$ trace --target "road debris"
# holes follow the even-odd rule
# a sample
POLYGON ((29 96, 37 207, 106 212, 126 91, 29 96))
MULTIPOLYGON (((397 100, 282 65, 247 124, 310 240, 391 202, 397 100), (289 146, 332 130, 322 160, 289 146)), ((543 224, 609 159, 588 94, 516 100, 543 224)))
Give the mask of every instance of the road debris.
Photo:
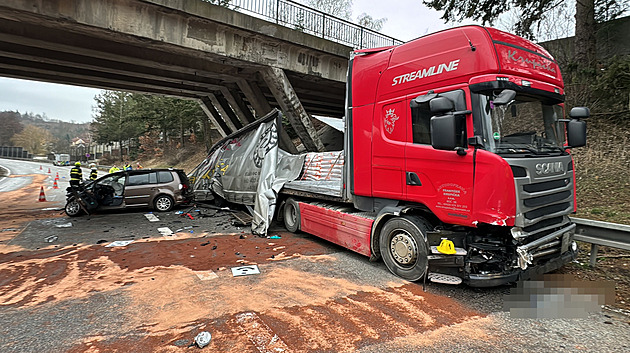
POLYGON ((134 241, 132 240, 128 240, 124 241, 115 241, 105 246, 106 247, 123 247, 128 245, 134 241))
POLYGON ((17 228, 5 228, 0 231, 3 232, 16 231, 20 229, 17 228))
POLYGON ((54 225, 56 226, 54 227, 61 228, 69 228, 73 226, 74 225, 70 222, 67 223, 59 224, 54 225))
POLYGON ((47 237, 44 240, 49 243, 51 243, 57 240, 58 238, 58 236, 52 235, 47 237))
POLYGON ((248 214, 242 211, 238 211, 240 212, 233 213, 232 216, 236 219, 233 223, 233 225, 238 226, 246 226, 251 224, 253 217, 248 214))
POLYGON ((281 239, 281 236, 275 235, 271 236, 269 236, 268 239, 281 239))
POLYGON ((150 222, 154 222, 159 221, 159 218, 155 215, 151 213, 147 213, 149 214, 144 214, 144 215, 150 222))
POLYGON ((196 336, 194 340, 195 344, 200 348, 203 348, 209 344, 211 340, 211 335, 208 331, 203 331, 196 336))
POLYGON ((273 332, 269 326, 254 312, 247 312, 236 315, 236 320, 246 334, 248 338, 260 353, 284 352, 290 352, 289 348, 279 336, 273 332))
POLYGON ((158 231, 161 235, 166 236, 170 236, 174 234, 174 232, 168 227, 160 227, 162 228, 157 228, 158 231))
POLYGON ((203 281, 210 280, 218 278, 218 275, 214 272, 211 270, 207 270, 209 271, 194 271, 195 275, 201 280, 203 281))
POLYGON ((252 275, 256 274, 260 274, 260 271, 257 265, 250 265, 246 266, 232 267, 231 269, 233 276, 233 277, 242 276, 252 275))

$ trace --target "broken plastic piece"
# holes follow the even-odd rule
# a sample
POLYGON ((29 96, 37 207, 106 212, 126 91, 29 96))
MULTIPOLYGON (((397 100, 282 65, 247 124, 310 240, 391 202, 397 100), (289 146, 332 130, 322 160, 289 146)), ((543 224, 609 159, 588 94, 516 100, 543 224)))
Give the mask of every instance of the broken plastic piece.
POLYGON ((194 340, 195 342, 199 348, 203 348, 209 344, 211 340, 211 335, 208 331, 203 331, 196 336, 194 340))
POLYGON ((124 241, 115 241, 105 246, 106 247, 123 247, 128 245, 134 241, 132 240, 128 240, 124 241))
POLYGON ((162 228, 157 228, 158 231, 161 235, 166 236, 170 236, 174 233, 170 228, 166 227, 160 227, 162 228))
POLYGON ((149 213, 144 215, 149 221, 154 222, 159 221, 159 218, 153 214, 151 213, 149 213))
POLYGON ((57 236, 53 235, 46 237, 44 240, 47 242, 51 243, 57 240, 58 238, 57 236))
POLYGON ((67 223, 59 224, 54 225, 56 226, 54 227, 61 228, 68 228, 73 226, 74 225, 70 222, 67 223))
POLYGON ((281 237, 277 235, 272 235, 274 236, 270 236, 269 239, 281 239, 281 237))

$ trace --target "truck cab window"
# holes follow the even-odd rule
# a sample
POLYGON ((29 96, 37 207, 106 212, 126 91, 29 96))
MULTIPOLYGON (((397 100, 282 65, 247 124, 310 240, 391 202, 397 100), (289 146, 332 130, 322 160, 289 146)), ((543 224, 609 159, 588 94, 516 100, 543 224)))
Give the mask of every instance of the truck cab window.
POLYGON ((500 154, 527 155, 553 155, 564 154, 564 126, 559 121, 563 115, 563 107, 555 102, 550 101, 541 96, 518 93, 514 100, 504 105, 496 105, 492 103, 496 92, 489 92, 485 94, 476 94, 472 104, 480 104, 474 111, 475 134, 483 136, 484 148, 492 152, 500 154))
POLYGON ((430 120, 432 116, 430 111, 428 102, 418 104, 413 99, 411 103, 412 119, 413 143, 418 144, 424 144, 431 145, 430 124, 430 120))
MULTIPOLYGON (((430 120, 435 114, 430 111, 429 102, 417 103, 413 98, 410 103, 412 119, 413 143, 416 144, 420 144, 431 145, 431 137, 430 120)), ((465 94, 463 90, 452 91, 439 93, 439 96, 448 98, 454 102, 455 110, 458 111, 463 111, 467 109, 466 107, 465 94)), ((465 123, 465 119, 462 118, 458 136, 458 147, 465 147, 466 140, 465 123)))

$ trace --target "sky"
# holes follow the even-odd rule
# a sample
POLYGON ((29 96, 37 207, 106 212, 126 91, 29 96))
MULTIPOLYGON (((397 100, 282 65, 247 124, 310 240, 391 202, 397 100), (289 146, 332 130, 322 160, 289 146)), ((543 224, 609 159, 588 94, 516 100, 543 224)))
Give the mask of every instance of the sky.
MULTIPOLYGON (((94 97, 101 92, 99 89, 15 79, 0 77, 0 111, 17 111, 23 113, 30 112, 34 114, 46 115, 48 118, 66 121, 85 122, 92 121, 94 97)), ((417 37, 449 27, 440 19, 441 14, 423 5, 421 0, 397 0, 393 1, 377 0, 354 0, 352 18, 356 19, 363 11, 375 18, 388 18, 380 32, 403 41, 408 41, 417 37)))

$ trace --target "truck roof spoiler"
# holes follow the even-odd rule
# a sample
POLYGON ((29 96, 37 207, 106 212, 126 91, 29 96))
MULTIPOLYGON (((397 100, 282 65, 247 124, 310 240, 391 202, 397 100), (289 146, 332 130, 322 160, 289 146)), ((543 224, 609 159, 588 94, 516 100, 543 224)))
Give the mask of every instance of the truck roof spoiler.
POLYGON ((388 50, 397 46, 393 45, 391 46, 381 47, 375 48, 371 48, 355 50, 353 52, 354 55, 370 54, 384 51, 388 50))

